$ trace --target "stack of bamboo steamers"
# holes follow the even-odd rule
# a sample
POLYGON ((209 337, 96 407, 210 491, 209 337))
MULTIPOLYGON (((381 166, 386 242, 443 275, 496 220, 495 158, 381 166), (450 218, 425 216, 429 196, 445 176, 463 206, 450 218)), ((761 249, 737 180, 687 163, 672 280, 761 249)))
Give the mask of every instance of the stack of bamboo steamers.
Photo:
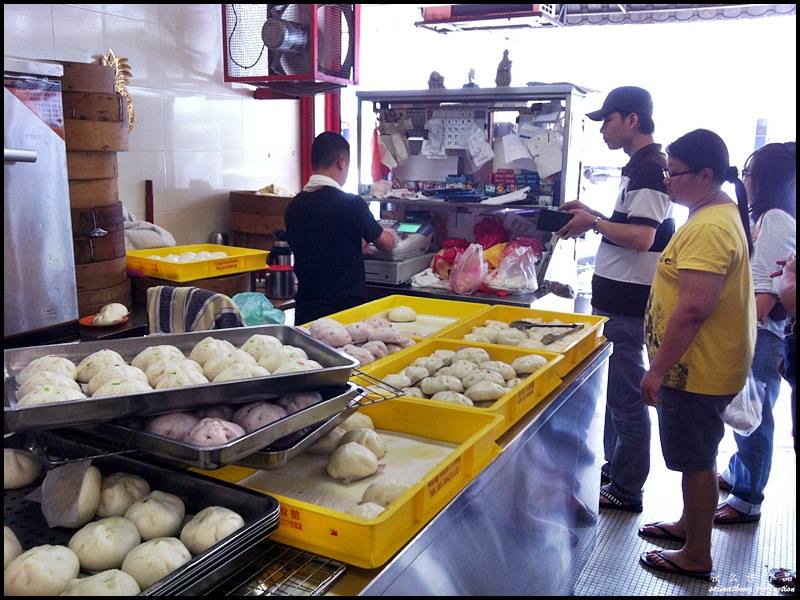
POLYGON ((131 283, 127 276, 122 204, 119 200, 118 186, 117 151, 128 151, 129 121, 126 98, 115 91, 117 69, 97 64, 64 62, 64 75, 62 81, 69 187, 79 313, 82 316, 96 313, 102 306, 114 302, 119 302, 130 308, 132 304, 131 283))

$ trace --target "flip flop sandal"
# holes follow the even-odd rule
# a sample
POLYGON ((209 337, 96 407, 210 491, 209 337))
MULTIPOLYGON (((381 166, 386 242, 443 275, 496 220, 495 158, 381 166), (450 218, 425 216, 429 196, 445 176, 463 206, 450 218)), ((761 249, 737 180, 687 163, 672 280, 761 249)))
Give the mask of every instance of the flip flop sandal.
POLYGON ((662 522, 655 522, 653 523, 646 524, 639 528, 638 533, 640 537, 653 539, 673 541, 674 542, 685 543, 685 538, 671 532, 661 525, 662 522), (644 530, 647 528, 655 528, 657 531, 652 532, 644 530))
POLYGON ((785 587, 796 588, 796 571, 786 568, 774 568, 769 571, 768 579, 770 584, 779 588, 785 587))
POLYGON ((601 485, 606 485, 611 482, 611 480, 609 474, 608 466, 606 463, 601 469, 601 485))
POLYGON ((715 511, 714 523, 719 525, 752 523, 760 521, 761 514, 749 514, 743 513, 726 503, 722 503, 715 511), (720 512, 727 508, 731 509, 736 514, 730 516, 720 512))
POLYGON ((673 575, 680 575, 702 580, 709 581, 717 575, 712 571, 707 572, 687 570, 680 567, 675 563, 664 556, 662 551, 658 550, 643 552, 640 556, 640 563, 647 567, 660 572, 673 575), (666 564, 657 563, 652 561, 653 554, 666 564))
POLYGON ((639 513, 643 511, 643 504, 627 504, 625 503, 610 492, 601 488, 600 491, 600 496, 609 501, 609 503, 600 503, 600 509, 617 510, 626 512, 639 513))

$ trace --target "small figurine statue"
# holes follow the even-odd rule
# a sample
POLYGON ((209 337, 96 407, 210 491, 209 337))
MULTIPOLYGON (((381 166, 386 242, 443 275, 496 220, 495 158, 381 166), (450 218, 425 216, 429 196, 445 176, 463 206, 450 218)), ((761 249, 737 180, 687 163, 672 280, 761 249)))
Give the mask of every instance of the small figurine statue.
POLYGON ((503 57, 498 65, 496 77, 496 87, 510 86, 511 82, 511 66, 512 62, 508 57, 508 52, 507 48, 503 53, 503 57))
POLYGON ((436 71, 432 71, 429 77, 428 84, 428 89, 437 89, 444 88, 444 77, 436 71))
POLYGON ((468 73, 468 83, 465 84, 461 87, 466 88, 477 88, 480 86, 473 81, 475 76, 475 69, 471 68, 468 73))

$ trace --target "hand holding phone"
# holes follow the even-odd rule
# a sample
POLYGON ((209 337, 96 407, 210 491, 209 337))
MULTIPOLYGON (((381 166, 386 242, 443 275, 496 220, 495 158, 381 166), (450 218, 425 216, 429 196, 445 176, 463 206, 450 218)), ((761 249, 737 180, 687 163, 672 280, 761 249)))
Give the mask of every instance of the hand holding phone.
POLYGON ((563 228, 573 217, 573 213, 549 209, 545 209, 540 212, 538 220, 537 228, 542 231, 555 232, 563 228))

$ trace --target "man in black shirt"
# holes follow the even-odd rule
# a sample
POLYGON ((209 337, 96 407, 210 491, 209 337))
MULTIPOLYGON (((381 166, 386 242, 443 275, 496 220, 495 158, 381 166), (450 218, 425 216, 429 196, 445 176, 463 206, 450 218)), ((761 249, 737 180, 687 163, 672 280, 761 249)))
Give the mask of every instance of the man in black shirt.
POLYGON ((312 147, 311 158, 313 174, 304 188, 288 205, 285 213, 288 241, 295 258, 294 268, 298 279, 298 292, 296 296, 295 324, 299 325, 362 303, 366 301, 365 279, 362 249, 366 243, 373 243, 381 250, 392 250, 399 239, 393 230, 384 230, 371 214, 365 201, 358 196, 346 193, 341 189, 347 178, 350 161, 349 143, 339 133, 325 132, 315 138, 312 147))

